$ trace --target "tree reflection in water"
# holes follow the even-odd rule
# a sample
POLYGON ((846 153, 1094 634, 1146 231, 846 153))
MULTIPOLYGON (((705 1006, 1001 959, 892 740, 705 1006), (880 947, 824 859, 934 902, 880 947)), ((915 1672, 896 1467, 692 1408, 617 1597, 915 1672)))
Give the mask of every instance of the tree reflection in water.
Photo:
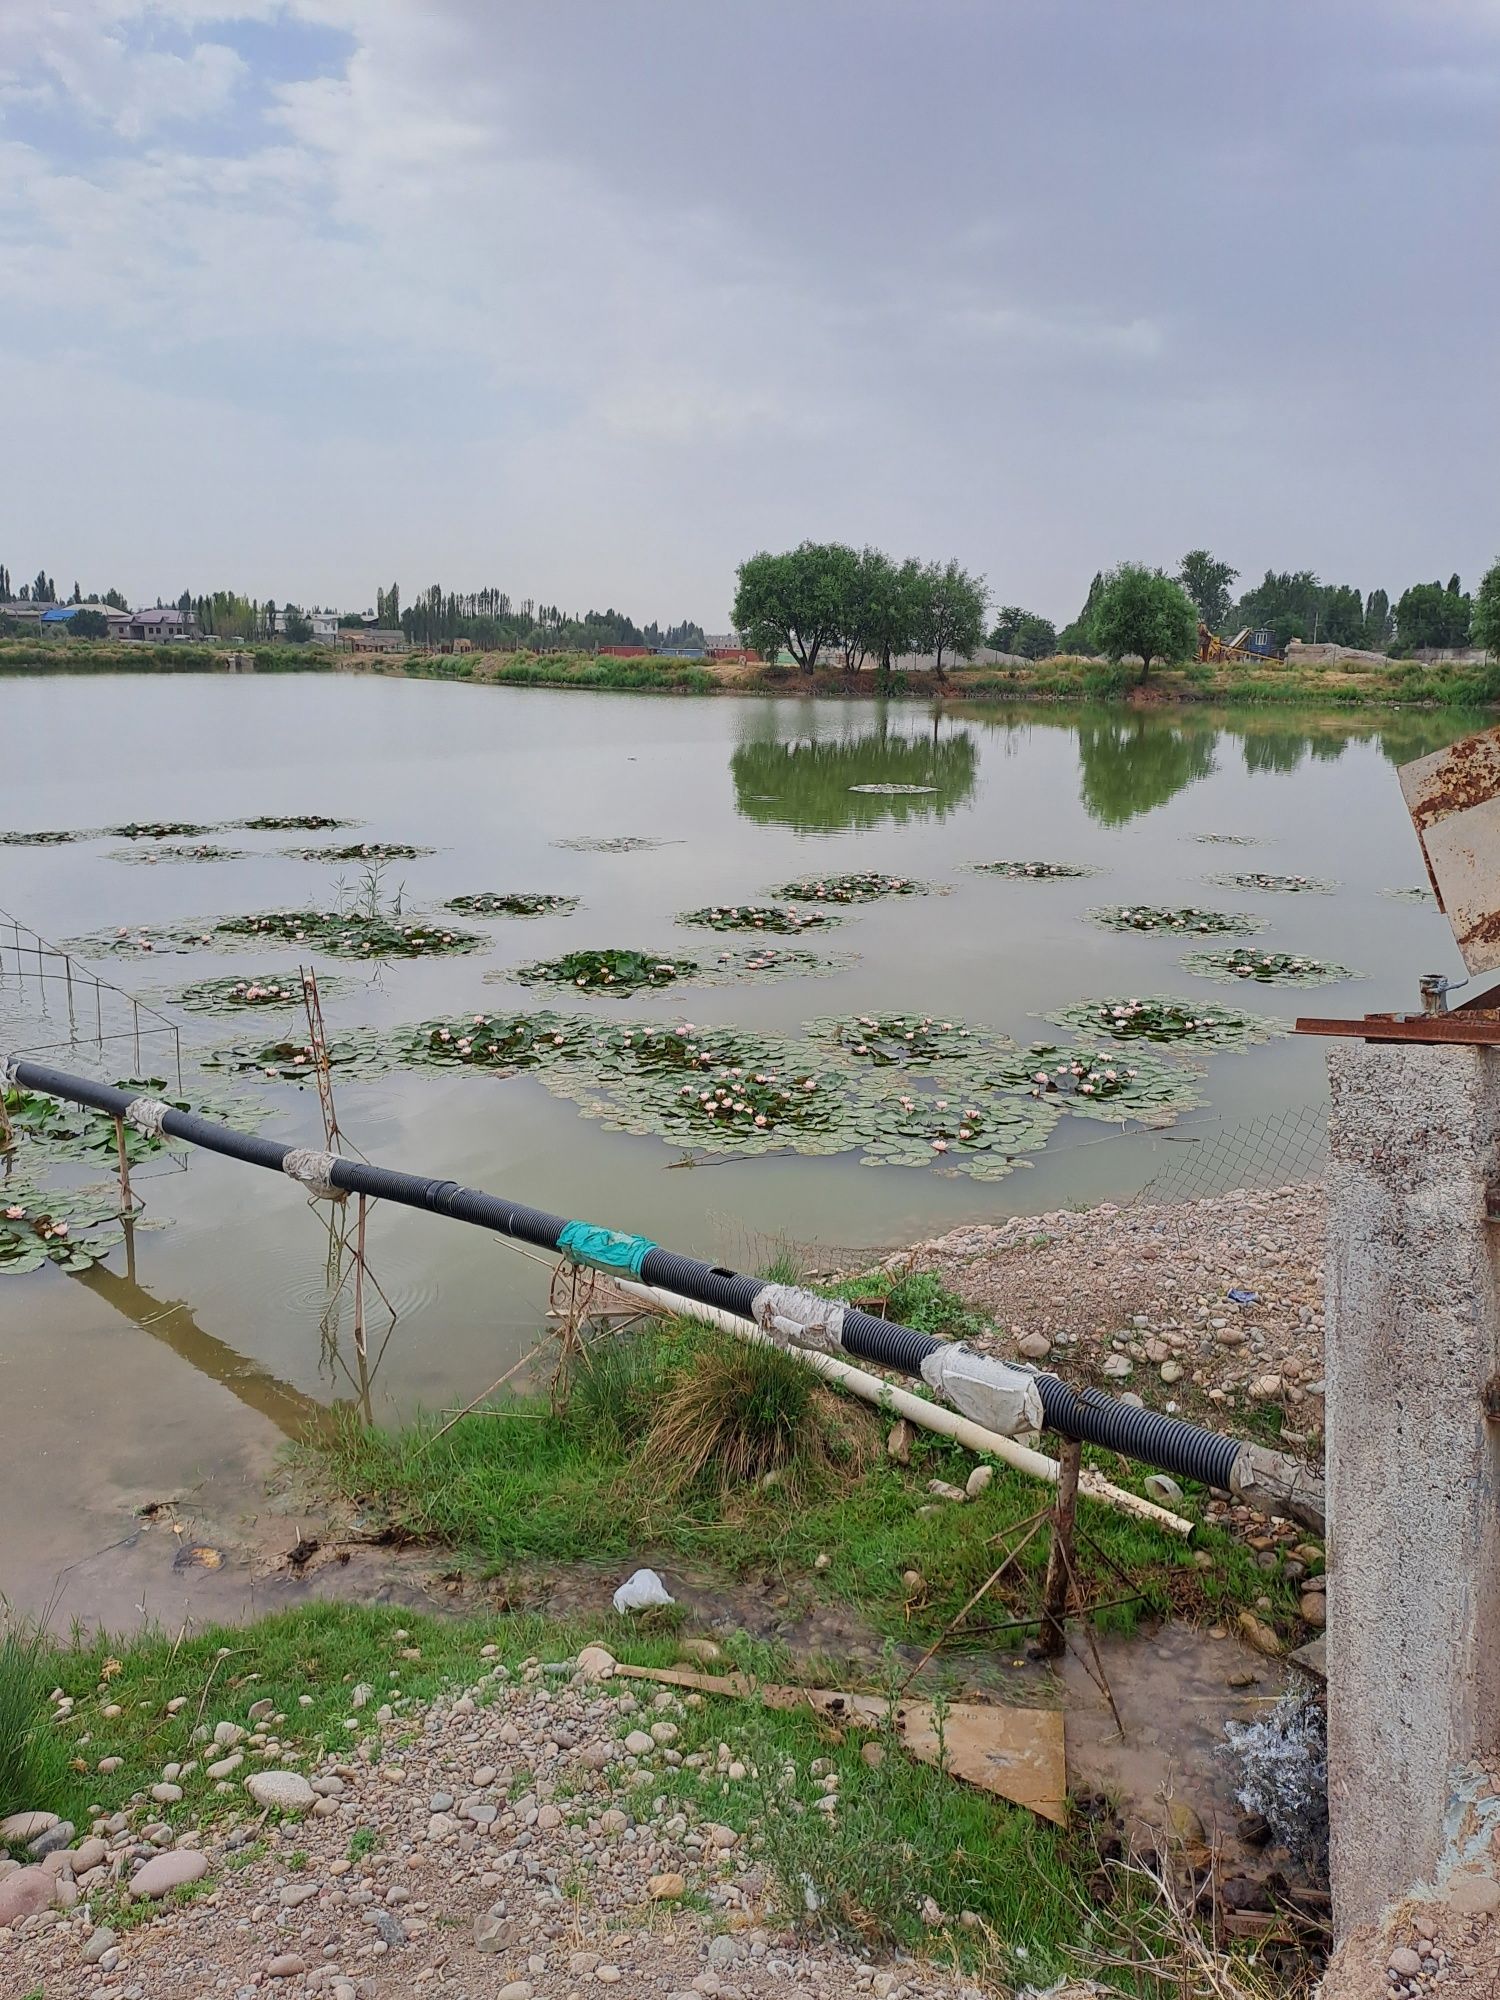
POLYGON ((833 737, 759 737, 737 745, 730 762, 737 811, 748 819, 810 832, 860 829, 930 817, 944 818, 973 794, 979 757, 973 735, 935 716, 926 730, 892 729, 884 719, 873 732, 833 737), (912 787, 911 791, 871 791, 857 788, 873 786, 912 787))

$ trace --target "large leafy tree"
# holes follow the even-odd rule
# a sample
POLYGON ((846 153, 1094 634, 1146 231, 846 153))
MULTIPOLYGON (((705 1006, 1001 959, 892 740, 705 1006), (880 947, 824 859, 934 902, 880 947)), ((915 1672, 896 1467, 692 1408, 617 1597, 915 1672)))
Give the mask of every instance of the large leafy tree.
POLYGON ((1345 585, 1325 587, 1315 626, 1318 639, 1324 643, 1357 648, 1363 644, 1366 624, 1363 599, 1358 589, 1345 585))
POLYGON ((70 637, 97 640, 109 637, 109 624, 103 613, 90 607, 80 607, 67 622, 66 630, 70 637))
POLYGON ((1107 574, 1090 621, 1096 645, 1114 662, 1134 654, 1142 659, 1141 679, 1145 679, 1154 660, 1172 663, 1188 658, 1196 652, 1198 619, 1195 606, 1180 585, 1161 570, 1126 562, 1107 574))
POLYGON ((1462 647, 1468 643, 1471 617, 1470 599, 1459 588, 1459 579, 1455 574, 1446 588, 1440 582, 1412 586, 1404 592, 1396 607, 1397 638, 1403 649, 1434 649, 1462 647))
POLYGON ((1490 653, 1500 653, 1500 559, 1485 572, 1475 594, 1472 607, 1472 639, 1490 653))
POLYGON ((1003 606, 998 609, 987 643, 995 650, 1033 660, 1049 657, 1058 650, 1058 634, 1052 622, 1039 614, 1028 612, 1019 606, 1003 606))
POLYGON ((934 654, 934 669, 939 678, 943 677, 945 652, 969 659, 982 641, 988 594, 984 580, 965 571, 955 560, 943 564, 933 563, 922 568, 914 589, 914 635, 917 651, 934 654))
POLYGON ((756 649, 773 658, 784 647, 807 673, 812 673, 824 648, 840 640, 839 578, 845 552, 841 545, 804 542, 797 549, 780 554, 758 553, 740 566, 732 617, 733 625, 756 649))
POLYGON ((1177 580, 1194 604, 1198 615, 1213 631, 1219 631, 1227 619, 1232 601, 1231 587, 1240 573, 1228 564, 1216 559, 1208 550, 1200 548, 1188 551, 1181 560, 1177 580))

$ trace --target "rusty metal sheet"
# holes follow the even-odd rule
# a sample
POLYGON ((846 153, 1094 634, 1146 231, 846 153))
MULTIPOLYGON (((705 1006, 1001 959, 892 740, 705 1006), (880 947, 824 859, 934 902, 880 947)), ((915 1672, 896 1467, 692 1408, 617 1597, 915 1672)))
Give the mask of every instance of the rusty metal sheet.
POLYGON ((1500 969, 1500 730, 1490 730, 1401 767, 1398 774, 1405 802, 1418 834, 1432 887, 1448 919, 1466 966, 1472 974, 1500 969))

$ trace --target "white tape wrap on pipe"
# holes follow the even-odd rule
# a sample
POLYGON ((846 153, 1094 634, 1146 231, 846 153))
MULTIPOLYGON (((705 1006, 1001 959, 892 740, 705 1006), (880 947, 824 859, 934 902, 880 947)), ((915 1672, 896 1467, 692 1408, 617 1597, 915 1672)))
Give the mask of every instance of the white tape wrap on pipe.
POLYGON ((982 1426, 1006 1436, 1041 1430, 1045 1419, 1036 1377, 993 1357, 983 1355, 963 1344, 957 1343, 938 1348, 921 1362, 921 1377, 950 1405, 982 1426))

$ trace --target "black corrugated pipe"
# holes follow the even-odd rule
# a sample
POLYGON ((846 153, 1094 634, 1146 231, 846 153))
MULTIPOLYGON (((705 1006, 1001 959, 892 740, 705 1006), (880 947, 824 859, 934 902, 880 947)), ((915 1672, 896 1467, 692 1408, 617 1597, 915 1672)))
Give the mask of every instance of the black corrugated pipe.
MULTIPOLYGON (((1244 1448, 1240 1442, 1177 1419, 1123 1404, 1093 1389, 1078 1393, 1051 1374, 1037 1377, 1047 1427, 1063 1435, 1110 1449, 1164 1471, 1222 1489, 1229 1489, 1231 1469, 1244 1448)), ((406 1174, 337 1155, 328 1165, 328 1184, 340 1190, 445 1215, 548 1250, 557 1250, 568 1219, 446 1180, 406 1174)), ((644 1283, 752 1321, 763 1281, 654 1246, 646 1250, 637 1272, 644 1283)), ((920 1374, 923 1359, 944 1344, 917 1330, 850 1307, 843 1314, 842 1345, 849 1355, 912 1375, 920 1374)), ((273 1171, 288 1172, 288 1161, 306 1150, 250 1135, 190 1112, 167 1109, 159 1122, 165 1135, 273 1171)), ((23 1086, 121 1118, 140 1095, 18 1058, 0 1067, 23 1086)))

